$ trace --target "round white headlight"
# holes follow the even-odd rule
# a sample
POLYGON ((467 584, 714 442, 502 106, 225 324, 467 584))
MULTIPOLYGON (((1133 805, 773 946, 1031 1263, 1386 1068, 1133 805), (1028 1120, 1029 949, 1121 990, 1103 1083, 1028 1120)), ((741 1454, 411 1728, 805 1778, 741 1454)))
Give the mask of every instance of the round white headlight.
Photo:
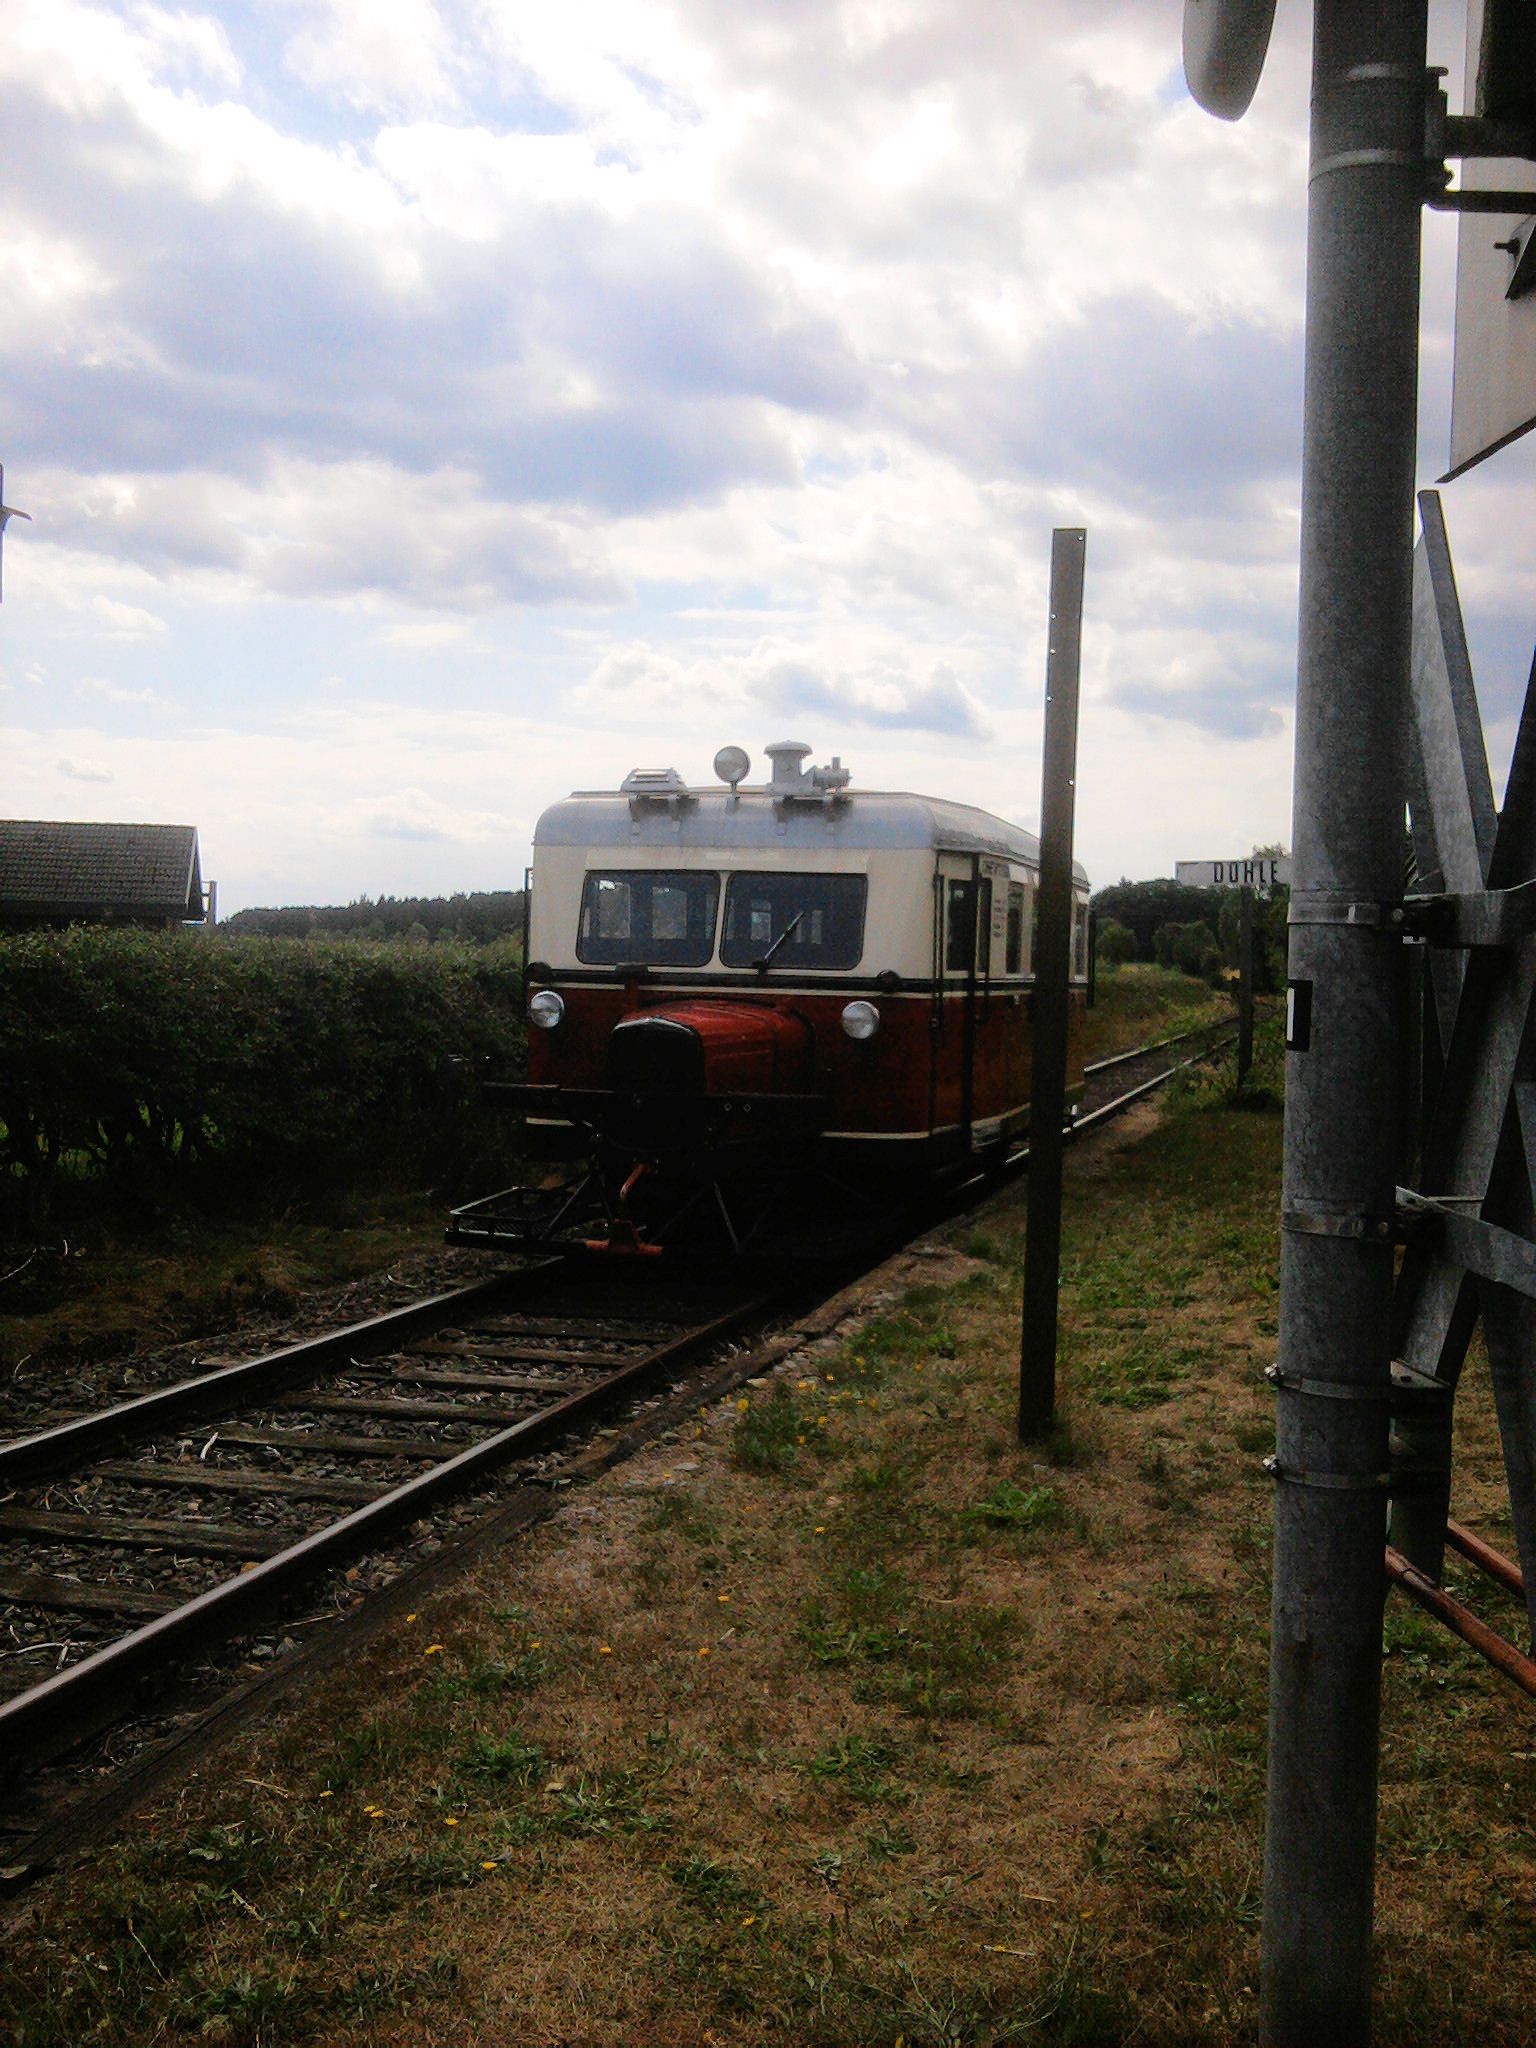
POLYGON ((842 1028, 849 1037, 855 1040, 867 1040, 874 1036, 880 1025, 880 1014, 876 1006, 868 1001, 856 1000, 846 1005, 841 1014, 842 1028))
POLYGON ((553 1030, 562 1020, 565 1009, 563 998, 554 990, 544 989, 535 993, 529 1000, 528 1011, 530 1020, 536 1027, 546 1030, 553 1030))

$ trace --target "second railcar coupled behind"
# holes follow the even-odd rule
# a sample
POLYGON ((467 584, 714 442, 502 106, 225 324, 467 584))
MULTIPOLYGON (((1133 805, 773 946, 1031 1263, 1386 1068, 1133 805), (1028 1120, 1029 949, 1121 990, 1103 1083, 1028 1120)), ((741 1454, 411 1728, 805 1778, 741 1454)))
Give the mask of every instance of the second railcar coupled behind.
MULTIPOLYGON (((573 1174, 458 1210, 450 1236, 474 1243, 596 1231, 601 1241, 651 1248, 709 1225, 740 1246, 815 1183, 875 1202, 908 1185, 1001 1157, 1028 1123, 1031 1079, 1032 941, 1040 852, 1036 837, 972 806, 907 793, 854 791, 841 763, 809 768, 804 744, 769 746, 770 779, 747 787, 748 757, 733 747, 716 756, 717 785, 692 787, 673 770, 632 772, 616 791, 577 793, 543 813, 535 832, 526 980, 530 1023, 527 1081, 492 1088, 525 1116, 528 1150, 574 1161, 573 1174)), ((1087 877, 1074 870, 1071 1075, 1080 1080, 1076 1030, 1088 983, 1087 877)))

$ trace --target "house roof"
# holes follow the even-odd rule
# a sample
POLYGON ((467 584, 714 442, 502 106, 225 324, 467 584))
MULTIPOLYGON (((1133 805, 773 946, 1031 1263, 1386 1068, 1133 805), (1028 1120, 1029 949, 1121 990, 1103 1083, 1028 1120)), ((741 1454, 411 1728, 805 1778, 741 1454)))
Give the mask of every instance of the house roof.
POLYGON ((110 916, 200 921, 204 914, 197 833, 193 826, 0 820, 0 915, 97 918, 110 916))

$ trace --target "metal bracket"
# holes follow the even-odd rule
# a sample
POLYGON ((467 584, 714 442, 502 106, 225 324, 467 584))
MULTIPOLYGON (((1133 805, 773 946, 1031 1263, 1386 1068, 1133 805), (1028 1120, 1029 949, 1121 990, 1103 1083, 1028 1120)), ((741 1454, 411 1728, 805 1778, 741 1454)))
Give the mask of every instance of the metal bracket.
POLYGON ((1403 904, 1405 935, 1426 939, 1429 943, 1450 948, 1513 947, 1536 932, 1536 879, 1509 888, 1483 891, 1412 895, 1403 904))
POLYGON ((1390 1473, 1353 1474, 1315 1471, 1284 1465, 1277 1457, 1268 1457, 1263 1462, 1264 1468, 1277 1483, 1333 1491, 1388 1494, 1391 1490, 1393 1477, 1390 1473))
POLYGON ((1415 1497, 1430 1493, 1444 1480, 1444 1473, 1430 1466, 1402 1467, 1383 1472, 1360 1474, 1312 1470, 1284 1464, 1274 1456, 1263 1459, 1264 1469, 1276 1483, 1326 1491, 1375 1494, 1385 1497, 1415 1497))
POLYGON ((1416 1238, 1420 1236, 1442 1259, 1474 1276, 1531 1298, 1536 1297, 1536 1243, 1475 1214, 1482 1200, 1474 1196, 1428 1197, 1411 1190, 1398 1189, 1398 1201, 1416 1238), (1474 1213, 1463 1213, 1462 1205, 1472 1208, 1474 1213))
POLYGON ((1526 216, 1536 211, 1536 193, 1504 190, 1472 190, 1460 188, 1430 195, 1426 202, 1432 210, 1526 216))
POLYGON ((1443 159, 1450 157, 1496 160, 1536 157, 1536 133, 1523 124, 1450 114, 1443 84, 1444 67, 1427 67, 1425 74, 1425 169, 1429 187, 1425 201, 1433 210, 1525 215, 1536 211, 1536 193, 1447 189, 1450 173, 1443 159))
POLYGON ((1335 1382, 1287 1372, 1277 1364, 1266 1368, 1265 1377, 1278 1392, 1289 1392, 1329 1399, 1379 1405, 1391 1402, 1392 1387, 1356 1382, 1335 1382))
POLYGON ((1367 928, 1400 931, 1405 923, 1405 910, 1401 902, 1377 903, 1356 901, 1344 896, 1322 891, 1293 892, 1288 917, 1288 924, 1367 928))
POLYGON ((1347 1213, 1305 1208, 1295 1204, 1282 1209, 1281 1230, 1304 1234, 1379 1243, 1391 1242, 1395 1236, 1396 1222, 1395 1217, 1378 1214, 1347 1213))

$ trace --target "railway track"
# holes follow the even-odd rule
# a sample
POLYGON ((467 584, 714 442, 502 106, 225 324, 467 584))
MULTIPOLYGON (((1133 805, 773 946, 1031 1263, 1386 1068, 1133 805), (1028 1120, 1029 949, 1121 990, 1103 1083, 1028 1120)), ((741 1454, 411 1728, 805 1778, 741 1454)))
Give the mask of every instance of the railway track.
MULTIPOLYGON (((451 1539, 461 1516, 531 1518, 516 1502, 547 1485, 561 1445, 662 1390, 680 1407, 701 1396, 680 1384, 691 1368, 809 1299, 803 1274, 655 1273, 652 1267, 554 1257, 250 1360, 227 1365, 0 1445, 0 1779, 10 1781, 75 1749, 152 1693, 163 1716, 167 1680, 234 1642, 269 1658, 300 1597, 328 1587, 315 1620, 344 1615, 451 1539), (344 1574, 393 1545, 392 1560, 361 1589, 344 1574)), ((1200 1056, 1213 1035, 1207 1029, 1092 1066, 1077 1131, 1118 1113, 1200 1056)), ((55 1801, 22 1797, 0 1807, 0 1875, 36 1866, 38 1842, 59 1828, 55 1801)), ((176 1711, 174 1682, 165 1733, 196 1722, 197 1703, 176 1711)))

